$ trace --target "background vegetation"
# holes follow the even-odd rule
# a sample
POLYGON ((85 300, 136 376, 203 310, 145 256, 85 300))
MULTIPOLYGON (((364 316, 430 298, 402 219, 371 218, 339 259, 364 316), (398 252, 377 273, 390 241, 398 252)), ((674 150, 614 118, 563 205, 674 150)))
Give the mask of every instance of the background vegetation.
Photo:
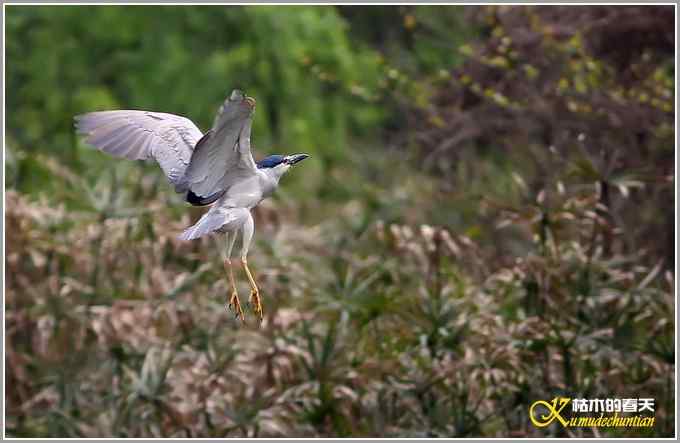
MULTIPOLYGON (((674 13, 672 7, 420 7, 66 7, 7 6, 7 47, 5 171, 6 428, 8 435, 26 437, 434 436, 674 436, 674 186, 674 13), (224 96, 236 86, 258 99, 253 140, 259 157, 269 152, 311 152, 312 158, 286 178, 279 194, 256 209, 257 234, 249 258, 264 293, 265 323, 240 326, 225 308, 227 289, 221 262, 222 238, 181 243, 175 236, 204 211, 182 203, 155 165, 114 160, 83 145, 73 134, 72 115, 100 109, 139 108, 187 115, 205 129, 224 96), (655 398, 656 425, 650 429, 533 428, 527 417, 530 403, 558 395, 582 398, 655 398)), ((240 278, 241 297, 247 296, 245 278, 240 278)))

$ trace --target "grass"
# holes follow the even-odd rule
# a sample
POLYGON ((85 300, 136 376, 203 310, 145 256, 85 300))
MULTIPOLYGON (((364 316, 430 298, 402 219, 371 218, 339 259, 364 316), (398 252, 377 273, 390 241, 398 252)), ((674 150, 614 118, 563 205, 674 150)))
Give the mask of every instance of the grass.
MULTIPOLYGON (((52 198, 35 198, 8 188, 6 215, 7 434, 16 437, 418 437, 655 436, 673 436, 674 316, 673 275, 660 264, 645 266, 642 253, 604 253, 611 226, 599 214, 597 186, 567 186, 566 191, 530 195, 518 180, 510 203, 496 206, 493 194, 473 206, 462 198, 438 207, 436 182, 402 164, 407 180, 362 177, 378 166, 337 171, 337 196, 327 199, 283 193, 256 210, 257 232, 249 261, 261 286, 266 318, 260 327, 250 312, 247 325, 240 325, 226 309, 227 285, 220 258, 222 238, 181 243, 175 236, 202 212, 187 209, 159 181, 159 172, 133 166, 101 179, 92 190, 69 170, 45 160, 56 185, 52 198), (654 397, 656 424, 650 431, 550 427, 537 430, 527 417, 532 402, 551 399, 556 395, 583 398, 654 397), (482 220, 474 225, 453 215, 454 206, 482 220), (427 224, 430 213, 451 223, 427 224)), ((238 274, 242 300, 248 295, 245 276, 238 274)))

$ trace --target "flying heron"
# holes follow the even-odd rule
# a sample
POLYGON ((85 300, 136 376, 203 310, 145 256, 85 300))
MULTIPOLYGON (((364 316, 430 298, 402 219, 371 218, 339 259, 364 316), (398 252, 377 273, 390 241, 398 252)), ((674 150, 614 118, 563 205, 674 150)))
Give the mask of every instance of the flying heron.
POLYGON ((187 118, 171 114, 138 110, 121 110, 92 112, 74 117, 78 134, 86 135, 85 142, 114 156, 134 160, 154 159, 160 166, 177 193, 185 193, 187 202, 196 206, 212 205, 196 224, 186 229, 178 238, 185 240, 193 240, 214 232, 226 233, 226 255, 224 265, 228 275, 231 292, 227 305, 242 322, 245 318, 237 292, 232 266, 231 253, 238 234, 242 234, 242 246, 240 259, 251 289, 249 301, 255 314, 262 322, 263 312, 258 286, 248 266, 247 256, 254 230, 254 222, 250 211, 277 188, 281 177, 294 165, 307 158, 308 154, 271 155, 258 162, 252 158, 250 141, 251 127, 256 101, 235 89, 219 109, 211 129, 204 134, 187 118))

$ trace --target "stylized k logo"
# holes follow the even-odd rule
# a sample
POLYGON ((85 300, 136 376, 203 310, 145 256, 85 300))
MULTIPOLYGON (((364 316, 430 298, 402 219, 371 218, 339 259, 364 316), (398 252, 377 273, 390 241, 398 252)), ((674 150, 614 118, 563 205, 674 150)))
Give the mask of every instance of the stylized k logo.
POLYGON ((532 404, 529 411, 530 418, 533 424, 538 427, 544 427, 550 425, 556 418, 566 427, 569 422, 560 415, 561 411, 567 406, 570 401, 570 398, 565 398, 555 397, 550 403, 542 400, 537 401, 532 404), (539 417, 535 416, 535 409, 539 404, 547 409, 548 413, 544 414, 539 417))

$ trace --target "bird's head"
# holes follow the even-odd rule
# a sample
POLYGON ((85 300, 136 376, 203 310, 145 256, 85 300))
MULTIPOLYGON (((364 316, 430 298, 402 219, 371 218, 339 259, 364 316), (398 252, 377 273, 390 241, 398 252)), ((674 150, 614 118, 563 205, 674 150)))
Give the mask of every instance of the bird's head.
POLYGON ((271 155, 257 162, 258 169, 269 169, 278 179, 294 165, 309 157, 309 154, 302 154, 280 155, 271 155))

